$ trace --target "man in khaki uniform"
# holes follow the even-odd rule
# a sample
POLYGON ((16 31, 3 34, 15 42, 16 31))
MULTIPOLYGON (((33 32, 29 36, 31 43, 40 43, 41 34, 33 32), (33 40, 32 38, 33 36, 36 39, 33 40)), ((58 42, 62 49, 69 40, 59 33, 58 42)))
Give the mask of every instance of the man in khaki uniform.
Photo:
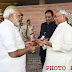
POLYGON ((26 22, 27 22, 29 33, 30 37, 30 41, 33 41, 35 37, 35 29, 33 25, 31 25, 31 22, 29 18, 26 22))
POLYGON ((33 41, 35 36, 34 32, 35 32, 34 26, 30 24, 30 19, 29 19, 25 22, 27 22, 27 24, 23 24, 23 26, 21 26, 20 31, 21 36, 24 41, 33 41))
POLYGON ((21 17, 20 22, 20 26, 18 28, 20 32, 20 34, 24 42, 30 41, 29 33, 28 26, 27 24, 23 24, 22 22, 23 18, 23 14, 21 13, 20 12, 21 17))
POLYGON ((27 42, 25 41, 30 41, 29 35, 29 31, 27 27, 29 26, 27 24, 23 24, 23 26, 21 26, 20 31, 21 36, 23 40, 23 41, 27 42))
POLYGON ((1 8, 0 11, 0 24, 3 20, 3 12, 2 14, 3 10, 1 8))

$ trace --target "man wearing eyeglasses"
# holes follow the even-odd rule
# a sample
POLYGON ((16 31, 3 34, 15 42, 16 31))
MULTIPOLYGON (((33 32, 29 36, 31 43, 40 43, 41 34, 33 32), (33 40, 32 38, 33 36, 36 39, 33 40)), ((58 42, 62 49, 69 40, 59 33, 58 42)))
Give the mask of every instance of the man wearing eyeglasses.
POLYGON ((43 71, 41 72, 72 72, 71 70, 72 70, 71 68, 72 64, 72 27, 67 23, 68 15, 67 11, 61 8, 61 9, 56 10, 55 15, 55 20, 57 25, 58 23, 58 25, 52 36, 49 41, 45 40, 44 40, 42 44, 40 43, 38 43, 44 47, 42 48, 47 48, 46 58, 45 63, 43 69, 43 71))

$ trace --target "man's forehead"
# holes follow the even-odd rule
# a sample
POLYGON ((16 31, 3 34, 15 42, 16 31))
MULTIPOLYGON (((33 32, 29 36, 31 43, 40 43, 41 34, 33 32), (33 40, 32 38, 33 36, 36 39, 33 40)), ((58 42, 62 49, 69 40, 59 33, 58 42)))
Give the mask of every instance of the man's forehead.
POLYGON ((49 12, 44 15, 46 16, 51 16, 53 15, 49 12))

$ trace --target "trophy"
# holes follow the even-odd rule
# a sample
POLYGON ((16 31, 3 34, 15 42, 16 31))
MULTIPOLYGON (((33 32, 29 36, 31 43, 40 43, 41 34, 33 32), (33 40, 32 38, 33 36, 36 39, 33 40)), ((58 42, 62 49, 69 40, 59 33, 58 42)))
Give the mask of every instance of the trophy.
POLYGON ((33 40, 35 41, 32 41, 32 46, 37 46, 37 40, 33 40))
POLYGON ((37 40, 35 34, 33 37, 32 46, 37 46, 37 40))

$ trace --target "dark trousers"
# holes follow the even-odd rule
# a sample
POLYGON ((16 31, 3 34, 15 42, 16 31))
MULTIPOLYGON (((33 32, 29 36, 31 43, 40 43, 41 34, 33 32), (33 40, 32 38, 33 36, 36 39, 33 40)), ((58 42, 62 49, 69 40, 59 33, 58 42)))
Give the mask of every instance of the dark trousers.
POLYGON ((41 56, 41 60, 42 68, 43 69, 44 64, 45 60, 45 56, 41 56))
POLYGON ((41 61, 42 67, 42 69, 45 61, 46 54, 46 50, 42 50, 44 49, 41 47, 40 48, 39 56, 41 57, 41 61))

